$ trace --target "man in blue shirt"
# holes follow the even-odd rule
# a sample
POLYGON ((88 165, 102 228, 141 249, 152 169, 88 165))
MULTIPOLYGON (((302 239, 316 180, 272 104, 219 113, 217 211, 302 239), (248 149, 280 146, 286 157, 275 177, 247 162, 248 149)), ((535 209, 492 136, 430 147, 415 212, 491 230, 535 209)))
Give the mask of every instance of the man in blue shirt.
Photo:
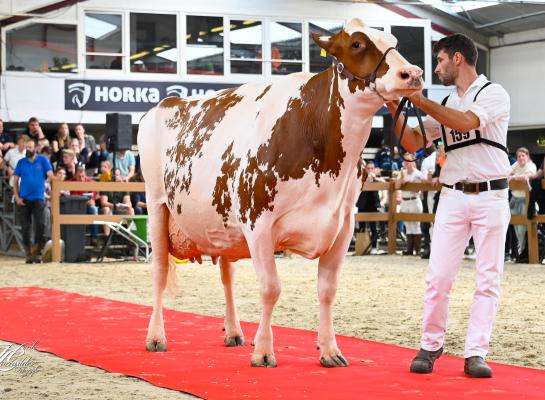
POLYGON ((26 144, 26 156, 18 161, 14 174, 14 189, 16 204, 16 211, 21 225, 23 244, 25 248, 26 263, 40 262, 40 253, 43 246, 44 232, 45 183, 47 178, 53 179, 52 167, 50 161, 44 156, 40 154, 36 154, 35 141, 29 140, 26 144), (34 223, 34 239, 33 244, 31 247, 30 235, 32 220, 34 223))

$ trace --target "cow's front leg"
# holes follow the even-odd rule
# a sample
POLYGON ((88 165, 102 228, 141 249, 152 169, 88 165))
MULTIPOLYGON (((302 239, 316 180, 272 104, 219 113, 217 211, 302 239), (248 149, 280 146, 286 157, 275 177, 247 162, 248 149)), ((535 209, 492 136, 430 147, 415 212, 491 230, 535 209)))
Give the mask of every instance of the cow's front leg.
POLYGON ((347 216, 343 228, 329 252, 320 257, 318 269, 318 281, 317 285, 320 308, 320 318, 318 334, 318 344, 320 351, 320 364, 325 367, 344 367, 349 365, 347 360, 343 356, 336 343, 332 309, 338 285, 342 263, 348 249, 353 230, 354 223, 353 218, 347 216))
MULTIPOLYGON (((151 275, 152 273, 153 293, 153 309, 149 324, 146 342, 146 349, 151 352, 166 351, 167 345, 163 317, 163 294, 166 287, 169 270, 169 264, 168 260, 169 248, 168 220, 169 212, 165 205, 160 205, 148 208, 149 216, 149 230, 150 240, 153 250, 151 275)), ((175 273, 175 271, 170 271, 170 273, 175 273)))
POLYGON ((280 295, 281 289, 280 281, 278 276, 274 259, 274 250, 272 246, 272 239, 260 237, 259 243, 250 244, 250 251, 252 259, 260 285, 260 294, 262 305, 262 315, 254 340, 254 350, 251 361, 252 367, 276 367, 277 363, 275 358, 273 346, 272 315, 275 305, 280 295))
POLYGON ((224 257, 220 257, 221 280, 224 287, 224 291, 226 304, 224 324, 226 335, 225 333, 224 344, 229 347, 242 346, 245 344, 244 338, 236 308, 234 292, 235 270, 235 263, 227 261, 224 257))

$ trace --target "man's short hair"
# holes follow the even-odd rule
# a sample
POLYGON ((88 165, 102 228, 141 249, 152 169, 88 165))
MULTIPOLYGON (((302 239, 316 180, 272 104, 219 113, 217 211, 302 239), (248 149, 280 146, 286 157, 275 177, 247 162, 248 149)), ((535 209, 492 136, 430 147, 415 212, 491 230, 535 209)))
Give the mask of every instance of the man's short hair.
POLYGON ((529 150, 527 148, 523 147, 519 147, 516 151, 517 156, 519 152, 520 153, 523 153, 527 155, 528 157, 529 155, 529 150))
POLYGON ((36 122, 40 122, 39 121, 36 117, 31 117, 30 119, 29 117, 28 124, 36 122))
POLYGON ((473 41, 468 37, 462 34, 457 33, 443 38, 436 42, 433 48, 434 57, 442 50, 447 54, 451 60, 457 51, 462 54, 469 65, 476 66, 478 58, 478 54, 477 49, 473 41))

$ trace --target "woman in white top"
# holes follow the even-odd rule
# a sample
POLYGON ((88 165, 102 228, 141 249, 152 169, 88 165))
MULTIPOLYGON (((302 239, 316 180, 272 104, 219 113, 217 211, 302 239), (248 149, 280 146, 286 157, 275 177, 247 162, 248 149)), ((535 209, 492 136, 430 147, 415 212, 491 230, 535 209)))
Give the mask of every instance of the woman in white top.
MULTIPOLYGON (((411 221, 413 222, 405 222, 407 241, 407 249, 403 253, 403 255, 413 255, 413 252, 416 252, 416 256, 420 254, 421 240, 421 230, 419 222, 411 221)), ((423 213, 423 206, 420 197, 420 192, 402 190, 401 197, 400 212, 413 213, 423 213)), ((400 170, 400 174, 396 183, 396 188, 400 189, 404 183, 413 182, 421 182, 424 178, 423 174, 418 170, 414 161, 403 160, 404 169, 400 170)))

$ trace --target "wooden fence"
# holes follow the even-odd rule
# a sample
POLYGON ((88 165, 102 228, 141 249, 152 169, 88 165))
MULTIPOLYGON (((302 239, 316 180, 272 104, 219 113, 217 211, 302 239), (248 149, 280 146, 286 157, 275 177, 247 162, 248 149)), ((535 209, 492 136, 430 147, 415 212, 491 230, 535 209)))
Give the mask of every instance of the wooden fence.
POLYGON ((91 224, 96 220, 115 222, 119 222, 127 216, 120 215, 76 215, 71 214, 69 215, 60 213, 60 192, 64 190, 72 191, 93 192, 145 192, 145 184, 134 182, 129 183, 121 182, 89 182, 63 181, 53 180, 51 192, 51 215, 52 221, 51 225, 52 233, 52 258, 53 262, 60 262, 61 258, 61 254, 60 241, 61 237, 60 230, 60 224, 67 224, 75 225, 86 224, 91 224))
MULTIPOLYGON (((429 213, 406 213, 396 212, 397 205, 395 181, 387 182, 366 182, 362 191, 388 191, 388 200, 389 198, 388 212, 374 212, 360 213, 356 214, 356 221, 380 221, 388 223, 388 254, 395 254, 396 248, 397 222, 402 221, 433 222, 436 215, 429 213)), ((545 223, 545 215, 536 215, 532 220, 528 220, 526 215, 511 215, 511 224, 523 224, 527 226, 528 230, 528 246, 529 264, 536 264, 540 263, 538 248, 538 242, 537 223, 545 223)), ((428 183, 406 183, 401 188, 408 191, 435 191, 439 188, 428 183)), ((526 196, 526 206, 529 202, 529 190, 526 182, 518 181, 510 181, 510 189, 524 191, 526 196)), ((542 187, 545 182, 543 180, 542 187)))
MULTIPOLYGON (((96 220, 119 222, 125 217, 120 215, 68 215, 60 213, 60 194, 61 190, 92 192, 145 192, 145 183, 97 182, 85 182, 61 181, 53 180, 52 185, 51 205, 52 225, 52 258, 54 262, 59 262, 61 258, 60 241, 60 224, 91 224, 96 220)), ((396 211, 397 206, 395 181, 379 182, 374 183, 368 182, 364 185, 363 191, 388 191, 389 207, 386 213, 379 212, 363 213, 356 214, 356 221, 377 222, 388 222, 388 254, 394 254, 396 250, 397 222, 402 221, 433 222, 435 215, 430 213, 400 213, 396 211)), ((538 251, 537 223, 545 223, 545 215, 536 215, 532 220, 528 220, 526 215, 512 215, 511 224, 525 224, 528 229, 529 264, 536 264, 540 262, 538 251)), ((427 183, 406 183, 401 189, 411 191, 428 191, 437 190, 437 187, 427 183)), ((529 191, 526 182, 514 181, 510 183, 510 189, 526 191, 526 205, 529 201, 529 191)))

